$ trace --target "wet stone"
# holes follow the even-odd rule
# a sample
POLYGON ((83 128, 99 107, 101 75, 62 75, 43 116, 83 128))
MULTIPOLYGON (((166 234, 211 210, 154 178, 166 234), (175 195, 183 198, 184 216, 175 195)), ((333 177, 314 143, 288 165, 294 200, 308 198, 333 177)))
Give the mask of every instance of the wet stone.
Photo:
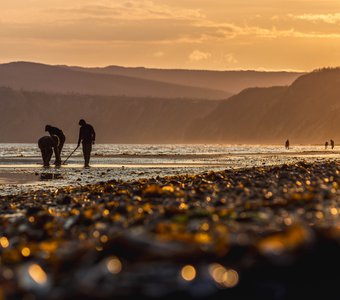
POLYGON ((267 166, 252 168, 141 179, 126 182, 113 180, 106 182, 102 180, 96 184, 85 184, 74 187, 61 187, 56 190, 40 190, 21 194, 0 197, 0 298, 9 299, 96 299, 171 299, 174 295, 191 300, 196 299, 312 299, 316 293, 329 300, 338 286, 332 283, 339 282, 340 252, 340 165, 338 161, 310 163, 304 162, 271 167, 267 166))

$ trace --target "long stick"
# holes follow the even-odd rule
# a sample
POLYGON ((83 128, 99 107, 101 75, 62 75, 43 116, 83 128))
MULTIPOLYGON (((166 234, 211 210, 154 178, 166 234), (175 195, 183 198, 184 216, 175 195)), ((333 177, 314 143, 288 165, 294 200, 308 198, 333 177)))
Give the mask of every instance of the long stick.
POLYGON ((64 161, 62 164, 65 164, 66 162, 73 154, 78 148, 80 146, 77 146, 71 153, 64 161))

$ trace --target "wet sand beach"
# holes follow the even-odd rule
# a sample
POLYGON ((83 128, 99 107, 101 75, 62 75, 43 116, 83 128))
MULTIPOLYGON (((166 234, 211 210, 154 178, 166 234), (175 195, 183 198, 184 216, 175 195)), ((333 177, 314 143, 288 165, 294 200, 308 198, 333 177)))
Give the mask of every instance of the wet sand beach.
POLYGON ((339 280, 340 220, 340 164, 336 159, 310 162, 306 160, 287 164, 223 170, 124 180, 100 181, 96 183, 37 190, 17 195, 0 196, 0 252, 1 258, 0 289, 4 299, 20 299, 28 297, 36 299, 137 299, 171 299, 175 296, 183 296, 189 299, 313 299, 321 297, 329 299, 336 293, 339 280))
MULTIPOLYGON (((255 166, 289 164, 303 160, 311 162, 329 159, 336 159, 340 156, 340 152, 336 150, 324 150, 318 146, 303 146, 287 151, 282 151, 281 147, 273 146, 263 146, 259 147, 246 145, 242 146, 204 145, 160 145, 96 145, 97 149, 94 153, 91 163, 92 168, 88 170, 83 169, 82 157, 79 153, 71 157, 67 163, 59 168, 52 166, 46 169, 42 168, 42 162, 41 157, 36 155, 36 145, 20 145, 0 144, 0 150, 4 149, 0 158, 0 195, 17 194, 29 191, 43 189, 53 189, 65 186, 76 186, 114 179, 119 180, 129 180, 141 178, 148 178, 181 174, 193 174, 211 170, 216 171, 226 169, 235 169, 255 166)), ((73 145, 67 145, 71 150, 73 145)))

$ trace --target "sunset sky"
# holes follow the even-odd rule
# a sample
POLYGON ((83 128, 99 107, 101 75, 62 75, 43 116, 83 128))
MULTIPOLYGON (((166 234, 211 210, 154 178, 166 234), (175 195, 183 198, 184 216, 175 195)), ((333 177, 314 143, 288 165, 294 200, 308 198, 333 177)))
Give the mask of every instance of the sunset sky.
POLYGON ((88 66, 101 66, 112 65, 223 70, 236 69, 279 70, 292 70, 307 71, 326 66, 340 66, 340 0, 190 0, 47 0, 1 0, 0 27, 0 63, 23 60, 54 64, 62 64, 88 66))

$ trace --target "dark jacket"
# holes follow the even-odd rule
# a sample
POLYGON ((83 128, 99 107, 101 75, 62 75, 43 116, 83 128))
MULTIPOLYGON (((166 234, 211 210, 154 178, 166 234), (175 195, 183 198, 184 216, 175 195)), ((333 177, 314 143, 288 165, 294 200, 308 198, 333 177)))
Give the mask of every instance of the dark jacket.
POLYGON ((58 147, 59 143, 59 139, 57 136, 53 135, 54 136, 45 136, 41 137, 38 141, 38 145, 40 149, 55 149, 58 147))
POLYGON ((47 130, 50 135, 54 135, 59 136, 57 137, 61 140, 64 140, 65 138, 65 136, 62 130, 56 127, 51 126, 47 129, 49 130, 47 130))
POLYGON ((89 124, 85 124, 80 127, 79 135, 78 144, 80 144, 80 142, 85 143, 92 143, 95 141, 96 135, 93 126, 89 124))

